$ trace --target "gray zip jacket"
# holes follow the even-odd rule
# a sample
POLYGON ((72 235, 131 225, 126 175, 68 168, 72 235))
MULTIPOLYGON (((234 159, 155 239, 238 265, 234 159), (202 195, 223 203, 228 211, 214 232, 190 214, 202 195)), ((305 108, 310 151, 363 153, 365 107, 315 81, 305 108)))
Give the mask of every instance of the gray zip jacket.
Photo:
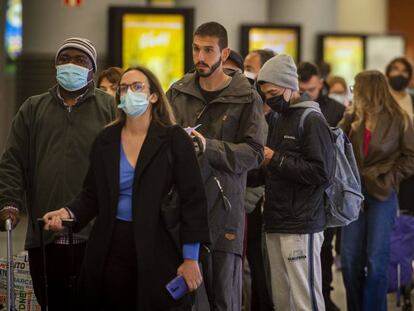
POLYGON ((243 248, 244 223, 245 217, 244 200, 247 172, 251 169, 256 168, 263 158, 263 147, 265 142, 267 127, 264 117, 262 101, 257 93, 251 86, 246 77, 240 73, 228 72, 232 77, 230 84, 222 90, 218 97, 207 104, 199 90, 197 73, 190 73, 174 84, 167 93, 168 98, 173 106, 178 124, 184 127, 202 124, 197 130, 206 138, 206 148, 205 155, 231 204, 231 209, 219 211, 222 215, 213 223, 209 222, 213 250, 235 253, 241 255, 243 248))

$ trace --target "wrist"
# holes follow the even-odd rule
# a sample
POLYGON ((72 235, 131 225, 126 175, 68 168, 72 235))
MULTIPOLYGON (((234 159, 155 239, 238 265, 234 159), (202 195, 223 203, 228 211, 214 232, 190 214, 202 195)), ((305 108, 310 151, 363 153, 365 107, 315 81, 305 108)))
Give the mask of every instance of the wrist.
POLYGON ((193 263, 191 264, 196 263, 198 262, 198 261, 194 259, 184 258, 183 262, 186 263, 193 263))

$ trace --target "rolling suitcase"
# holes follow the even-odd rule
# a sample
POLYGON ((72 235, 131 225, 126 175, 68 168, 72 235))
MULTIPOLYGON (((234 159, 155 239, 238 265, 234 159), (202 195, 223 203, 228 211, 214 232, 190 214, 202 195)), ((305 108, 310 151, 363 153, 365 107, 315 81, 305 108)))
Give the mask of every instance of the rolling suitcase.
POLYGON ((397 296, 397 307, 400 307, 401 302, 401 298, 403 298, 402 311, 412 311, 412 305, 410 297, 411 296, 413 269, 412 264, 414 260, 414 216, 401 214, 397 218, 391 236, 390 257, 390 261, 388 269, 388 292, 396 292, 397 296))
MULTIPOLYGON (((43 230, 44 222, 43 218, 39 218, 37 221, 40 228, 40 239, 42 255, 42 273, 44 300, 44 305, 42 310, 47 311, 49 310, 48 283, 47 276, 47 263, 46 252, 45 247, 46 247, 45 243, 43 230)), ((74 223, 73 219, 62 220, 62 225, 68 229, 69 243, 71 247, 71 253, 70 255, 72 259, 71 272, 70 280, 69 281, 69 285, 71 289, 71 293, 72 297, 75 297, 76 285, 77 280, 76 279, 75 266, 74 261, 75 255, 74 257, 73 238, 73 223, 74 223)))

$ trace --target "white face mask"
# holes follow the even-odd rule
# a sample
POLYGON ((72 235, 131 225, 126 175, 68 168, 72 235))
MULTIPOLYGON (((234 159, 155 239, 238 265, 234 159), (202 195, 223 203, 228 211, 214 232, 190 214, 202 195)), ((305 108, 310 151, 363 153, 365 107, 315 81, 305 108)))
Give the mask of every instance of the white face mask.
POLYGON ((332 99, 333 99, 342 104, 346 106, 348 102, 348 96, 341 94, 332 93, 327 96, 332 99))
POLYGON ((255 73, 248 71, 244 71, 244 74, 248 79, 255 80, 257 76, 255 73))

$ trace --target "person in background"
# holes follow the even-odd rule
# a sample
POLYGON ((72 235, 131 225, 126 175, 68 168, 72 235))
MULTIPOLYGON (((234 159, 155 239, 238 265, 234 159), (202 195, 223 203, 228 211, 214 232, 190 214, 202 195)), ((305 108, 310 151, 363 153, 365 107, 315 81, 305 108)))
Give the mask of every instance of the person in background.
POLYGON ((330 98, 322 93, 324 82, 323 78, 321 77, 317 66, 309 62, 303 62, 298 64, 299 86, 300 92, 309 94, 310 99, 318 103, 322 112, 326 119, 329 125, 335 127, 342 118, 345 110, 345 107, 338 102, 330 98))
MULTIPOLYGON (((320 108, 328 123, 331 127, 335 127, 341 120, 345 110, 345 106, 327 96, 322 94, 324 82, 319 73, 318 69, 314 64, 307 62, 303 62, 298 65, 299 87, 300 91, 308 94, 311 100, 315 101, 319 104, 320 108)), ((321 251, 322 277, 323 296, 324 296, 326 310, 331 311, 337 311, 339 309, 331 299, 330 294, 333 288, 331 285, 333 281, 332 268, 334 260, 332 243, 337 229, 335 228, 327 228, 324 233, 324 239, 321 251)))
POLYGON ((244 72, 245 75, 249 80, 252 85, 256 80, 258 74, 264 63, 274 56, 275 56, 275 54, 272 50, 266 49, 259 49, 257 50, 250 51, 249 54, 245 57, 244 64, 245 69, 244 72))
MULTIPOLYGON (((246 254, 247 260, 245 264, 244 285, 243 289, 245 305, 251 308, 248 310, 267 311, 273 311, 273 306, 270 285, 270 270, 267 253, 265 245, 263 227, 263 204, 264 186, 253 188, 247 186, 245 197, 245 208, 247 216, 246 243, 246 254), (250 276, 251 282, 251 286, 248 288, 250 284, 248 281, 250 276)), ((274 52, 270 50, 254 50, 247 55, 244 62, 245 68, 244 73, 252 84, 256 84, 256 78, 260 70, 264 63, 274 56, 274 52)), ((277 117, 277 113, 273 112, 269 106, 264 102, 263 106, 266 122, 270 125, 277 117)))
POLYGON ((400 106, 407 112, 410 117, 413 117, 414 113, 413 106, 414 102, 413 97, 406 91, 412 78, 413 70, 411 65, 407 59, 403 57, 399 57, 392 60, 387 66, 385 70, 385 73, 389 83, 392 95, 400 106))
POLYGON ((322 95, 328 95, 329 91, 329 85, 327 82, 331 74, 331 65, 328 63, 324 61, 320 61, 319 63, 318 61, 317 67, 320 73, 320 76, 323 80, 323 86, 321 92, 322 95))
MULTIPOLYGON (((211 168, 212 174, 220 184, 224 195, 228 198, 231 209, 221 207, 210 212, 211 220, 210 224, 212 240, 211 249, 212 264, 211 281, 206 285, 214 290, 209 296, 211 309, 217 311, 242 310, 242 259, 245 222, 244 200, 247 172, 256 167, 262 157, 266 126, 262 109, 262 100, 243 74, 236 71, 223 71, 223 64, 229 54, 227 30, 220 24, 215 22, 208 22, 199 26, 193 35, 192 52, 196 72, 187 74, 180 80, 173 84, 167 94, 172 103, 178 123, 184 127, 200 127, 191 134, 198 139, 199 156, 203 158, 211 168)), ((202 302, 197 306, 204 307, 206 302, 202 302)), ((217 200, 207 195, 208 200, 217 200)))
POLYGON ((347 306, 349 311, 369 310, 387 311, 388 268, 390 253, 390 238, 396 215, 398 186, 401 180, 412 175, 414 171, 414 133, 412 120, 391 95, 385 76, 377 70, 360 72, 355 78, 353 104, 347 112, 339 125, 349 137, 352 144, 360 174, 365 198, 364 205, 357 220, 342 228, 342 245, 341 254, 343 278, 346 290, 347 306))
MULTIPOLYGON (((412 77, 413 71, 412 66, 408 60, 403 57, 399 57, 392 60, 387 66, 385 70, 386 76, 391 89, 391 93, 399 105, 412 117, 414 116, 414 96, 408 93, 408 87, 412 77)), ((399 203, 399 207, 402 211, 414 214, 414 176, 410 176, 410 177, 402 181, 400 185, 400 190, 398 194, 399 203)))
POLYGON ((116 89, 119 81, 124 71, 121 68, 117 67, 109 67, 101 72, 98 78, 97 83, 98 88, 112 96, 115 97, 116 93, 116 89))
POLYGON ((190 291, 199 287, 202 281, 198 260, 200 244, 209 242, 206 199, 201 176, 192 141, 185 131, 175 124, 173 113, 159 81, 150 70, 141 67, 129 68, 122 76, 117 91, 118 116, 116 120, 99 134, 92 147, 89 168, 80 194, 63 208, 44 215, 45 229, 61 230, 61 219, 76 219, 75 230, 79 230, 92 219, 96 218, 86 252, 80 286, 80 292, 83 310, 138 310, 142 311, 165 310, 192 310, 188 297, 175 301, 165 287, 172 280, 178 275, 183 277, 190 291), (175 248, 175 244, 168 233, 163 217, 163 203, 173 185, 180 197, 178 216, 181 251, 175 248))
POLYGON ((349 93, 349 89, 345 79, 339 76, 330 76, 327 81, 327 82, 329 86, 329 92, 328 97, 342 104, 346 107, 348 107, 350 103, 349 93))
POLYGON ((231 69, 239 72, 242 73, 244 72, 243 58, 237 51, 233 50, 231 50, 229 55, 227 59, 223 64, 223 68, 227 69, 231 69))
MULTIPOLYGON (((24 102, 14 118, 4 152, 0 159, 0 229, 4 229, 4 220, 12 217, 16 226, 19 213, 25 208, 28 213, 28 223, 25 246, 28 251, 31 276, 36 297, 43 309, 45 304, 42 252, 39 235, 39 227, 36 220, 46 213, 59 207, 72 198, 80 191, 89 161, 88 156, 93 141, 100 130, 115 118, 114 98, 94 87, 93 76, 97 69, 97 53, 90 40, 79 38, 69 38, 64 41, 57 51, 55 58, 57 84, 47 92, 40 95, 31 97, 24 102)), ((78 277, 91 226, 86 226, 84 230, 74 236, 74 245, 69 245, 68 236, 64 233, 49 233, 45 235, 48 286, 49 310, 76 310, 72 295, 73 285, 69 283, 71 277, 78 277)))

